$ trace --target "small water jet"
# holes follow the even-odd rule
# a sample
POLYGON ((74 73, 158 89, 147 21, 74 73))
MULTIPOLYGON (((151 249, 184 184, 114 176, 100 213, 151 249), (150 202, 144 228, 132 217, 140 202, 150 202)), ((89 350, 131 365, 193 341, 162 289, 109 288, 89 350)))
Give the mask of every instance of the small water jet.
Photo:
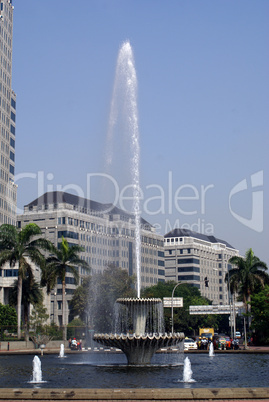
POLYGON ((60 351, 59 356, 60 358, 64 358, 65 357, 64 352, 64 344, 61 344, 60 347, 60 351))
POLYGON ((209 348, 209 356, 211 357, 215 356, 213 343, 211 341, 209 348))
POLYGON ((42 379, 41 361, 40 360, 38 356, 35 356, 33 360, 33 370, 31 383, 39 383, 43 382, 42 379))
POLYGON ((186 383, 195 382, 195 380, 191 378, 193 373, 191 367, 191 363, 188 357, 186 357, 184 361, 183 378, 183 382, 186 383))

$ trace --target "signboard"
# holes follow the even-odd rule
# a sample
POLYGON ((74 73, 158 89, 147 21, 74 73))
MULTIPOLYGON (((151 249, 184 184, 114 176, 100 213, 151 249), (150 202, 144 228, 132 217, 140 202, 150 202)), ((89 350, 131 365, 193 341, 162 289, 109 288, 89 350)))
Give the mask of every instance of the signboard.
POLYGON ((236 315, 241 307, 241 303, 235 303, 235 306, 231 305, 207 305, 193 306, 189 306, 189 313, 194 315, 195 314, 231 314, 234 308, 235 310, 236 315))
MULTIPOLYGON (((173 297, 173 308, 176 307, 183 307, 183 298, 181 297, 173 297)), ((164 297, 163 300, 163 307, 172 307, 172 297, 164 297)))

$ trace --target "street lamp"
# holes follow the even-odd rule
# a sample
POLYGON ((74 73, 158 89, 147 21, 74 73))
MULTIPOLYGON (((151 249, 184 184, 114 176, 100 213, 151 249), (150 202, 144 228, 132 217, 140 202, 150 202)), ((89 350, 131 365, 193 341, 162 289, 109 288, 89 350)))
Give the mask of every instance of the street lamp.
POLYGON ((178 282, 173 289, 172 293, 171 304, 171 313, 172 329, 172 335, 174 332, 174 326, 173 311, 173 301, 175 289, 180 285, 183 283, 179 282, 178 282))

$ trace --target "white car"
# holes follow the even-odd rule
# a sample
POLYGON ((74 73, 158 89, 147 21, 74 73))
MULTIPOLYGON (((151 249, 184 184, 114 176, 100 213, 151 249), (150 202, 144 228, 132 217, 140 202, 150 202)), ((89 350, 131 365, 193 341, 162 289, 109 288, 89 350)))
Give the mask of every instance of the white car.
POLYGON ((184 339, 184 350, 197 350, 197 343, 191 338, 188 338, 184 339))

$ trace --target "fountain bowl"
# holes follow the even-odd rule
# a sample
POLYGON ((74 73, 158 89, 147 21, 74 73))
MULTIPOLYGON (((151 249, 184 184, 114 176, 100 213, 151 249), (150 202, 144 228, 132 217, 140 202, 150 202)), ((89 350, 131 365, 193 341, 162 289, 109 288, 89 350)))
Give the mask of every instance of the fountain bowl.
POLYGON ((121 298, 116 301, 117 310, 116 325, 119 331, 109 334, 94 334, 93 340, 103 345, 120 349, 126 356, 129 365, 147 365, 151 363, 152 357, 158 349, 178 346, 182 341, 182 346, 185 337, 183 333, 163 333, 163 309, 162 300, 157 298, 148 299, 140 298, 121 298))

